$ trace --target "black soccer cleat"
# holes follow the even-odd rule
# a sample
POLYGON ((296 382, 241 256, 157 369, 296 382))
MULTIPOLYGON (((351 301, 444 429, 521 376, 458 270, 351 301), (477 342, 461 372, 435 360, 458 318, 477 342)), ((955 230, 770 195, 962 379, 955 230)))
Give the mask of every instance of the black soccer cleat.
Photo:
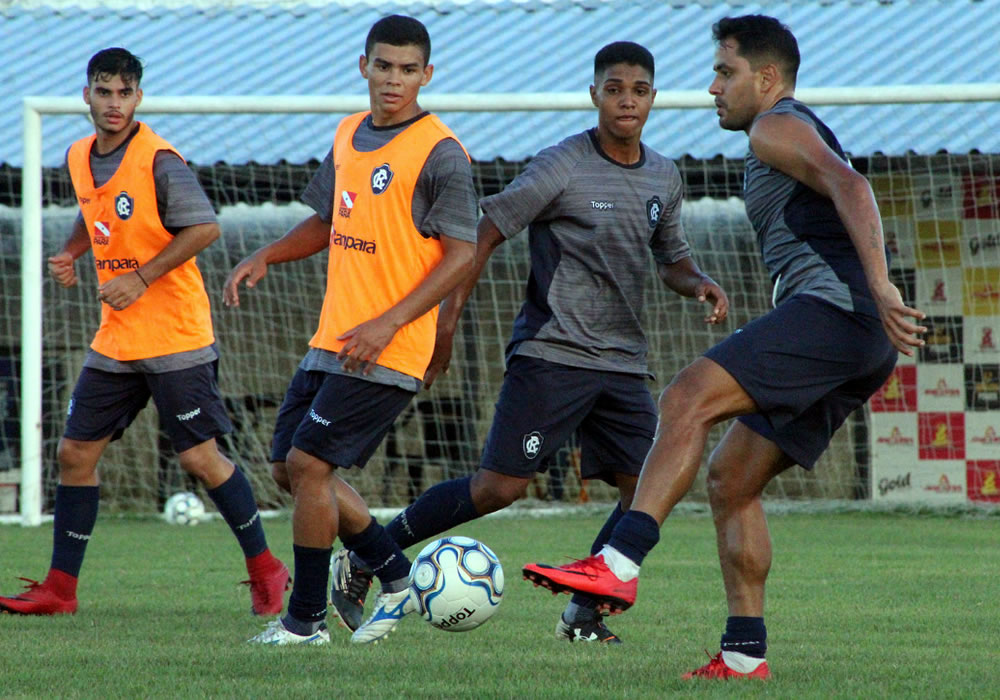
POLYGON ((346 549, 341 549, 332 555, 330 565, 331 581, 330 602, 343 625, 349 628, 353 633, 362 624, 365 599, 374 577, 372 570, 362 563, 346 549))
POLYGON ((556 639, 561 641, 578 642, 595 642, 599 644, 612 644, 619 645, 623 643, 606 625, 601 616, 597 615, 590 620, 568 623, 560 616, 555 632, 556 639))

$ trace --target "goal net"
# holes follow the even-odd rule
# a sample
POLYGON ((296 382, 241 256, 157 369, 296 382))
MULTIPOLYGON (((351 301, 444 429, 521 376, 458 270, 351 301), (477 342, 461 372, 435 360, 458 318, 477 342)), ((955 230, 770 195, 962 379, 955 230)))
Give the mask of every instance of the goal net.
MULTIPOLYGON (((852 414, 814 470, 792 469, 771 484, 769 498, 810 503, 937 500, 951 503, 998 500, 1000 405, 1000 153, 886 156, 853 153, 852 164, 872 181, 893 253, 892 272, 908 301, 930 312, 928 344, 915 360, 903 359, 889 383, 866 409, 852 414)), ((246 139, 254 111, 273 111, 271 99, 216 98, 211 108, 178 98, 147 99, 141 116, 182 150, 218 209, 223 238, 198 257, 213 304, 213 316, 221 357, 219 381, 236 431, 221 442, 223 450, 248 473, 262 508, 286 508, 291 502, 272 482, 267 459, 277 406, 316 326, 325 286, 326 255, 275 267, 256 289, 243 293, 238 310, 221 305, 222 283, 235 263, 312 213, 297 200, 318 163, 201 163, 194 129, 187 129, 183 145, 157 123, 160 110, 180 114, 193 103, 192 120, 214 110, 232 121, 233 149, 246 139)), ((40 280, 43 301, 38 357, 21 332, 37 320, 18 295, 23 267, 33 276, 62 245, 77 211, 67 173, 58 167, 41 167, 41 191, 32 194, 29 182, 22 206, 20 172, 0 170, 0 190, 12 205, 0 208, 4 229, 0 275, 5 291, 0 319, 6 353, 0 357, 0 405, 5 409, 0 435, 0 512, 15 513, 31 497, 43 514, 52 510, 57 471, 55 454, 68 400, 100 315, 94 299, 96 276, 89 254, 77 262, 80 285, 65 290, 48 279, 40 280), (36 401, 41 420, 37 481, 24 482, 21 429, 32 430, 33 420, 18 420, 24 402, 36 401), (40 216, 41 240, 19 234, 24 221, 29 229, 40 216)), ((526 235, 498 248, 469 302, 457 335, 451 371, 413 401, 366 469, 345 474, 372 507, 402 507, 433 483, 475 471, 504 372, 504 350, 524 296, 529 264, 526 235)), ((650 261, 644 322, 649 340, 654 396, 684 366, 736 328, 770 309, 771 287, 741 202, 742 159, 677 160, 686 184, 683 223, 699 265, 726 288, 733 304, 729 322, 721 329, 704 325, 702 305, 674 295, 658 281, 650 261)), ((152 513, 172 492, 201 489, 182 472, 150 404, 121 439, 110 446, 101 462, 102 512, 152 513)), ((528 490, 533 503, 612 502, 616 493, 601 482, 580 480, 578 447, 573 440, 559 450, 528 490)), ((524 167, 524 162, 474 161, 474 175, 480 195, 499 191, 524 167)), ((333 124, 354 106, 302 107, 333 124)), ((440 98, 428 108, 482 110, 482 103, 440 98)), ((677 93, 674 108, 704 106, 705 96, 677 93)), ((78 111, 58 99, 50 109, 40 100, 37 113, 78 111)), ((688 500, 705 501, 704 470, 688 500)), ((672 94, 660 91, 656 106, 669 107, 672 94)), ((713 429, 706 457, 725 429, 713 429)), ((78 115, 80 138, 91 128, 78 115)), ((507 108, 539 109, 522 101, 507 108)), ((818 110, 837 132, 838 121, 818 110)), ((330 146, 317 143, 317 158, 330 146)))

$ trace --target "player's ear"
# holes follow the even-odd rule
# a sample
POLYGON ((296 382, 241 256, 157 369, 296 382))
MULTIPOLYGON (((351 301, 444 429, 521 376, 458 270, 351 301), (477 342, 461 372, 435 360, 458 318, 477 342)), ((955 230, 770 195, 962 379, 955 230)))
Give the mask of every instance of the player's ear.
POLYGON ((90 98, 90 94, 89 85, 83 87, 83 100, 87 106, 91 104, 90 98))
POLYGON ((429 83, 431 79, 433 74, 434 68, 433 64, 427 64, 423 70, 423 77, 421 82, 421 86, 425 86, 429 83))
POLYGON ((781 75, 775 63, 769 63, 761 67, 758 73, 761 88, 762 92, 766 92, 776 85, 781 79, 781 75))
POLYGON ((367 80, 369 76, 368 75, 368 61, 366 56, 363 54, 359 56, 359 69, 363 77, 367 80))
POLYGON ((592 102, 595 108, 599 108, 598 92, 595 85, 590 85, 589 89, 592 102))
POLYGON ((141 103, 143 98, 143 92, 141 88, 137 88, 136 91, 137 99, 136 104, 137 108, 141 103))

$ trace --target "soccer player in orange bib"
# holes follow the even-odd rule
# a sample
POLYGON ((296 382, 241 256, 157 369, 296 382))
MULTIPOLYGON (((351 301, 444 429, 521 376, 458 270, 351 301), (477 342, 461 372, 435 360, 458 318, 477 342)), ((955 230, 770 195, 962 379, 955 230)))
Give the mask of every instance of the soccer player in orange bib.
POLYGON ((656 438, 642 468, 631 509, 619 520, 606 545, 592 556, 561 566, 527 564, 524 576, 555 591, 586 592, 617 613, 635 603, 640 565, 659 540, 661 525, 694 482, 711 426, 736 417, 709 458, 707 483, 729 613, 719 652, 705 665, 682 676, 687 679, 768 679, 767 636, 763 617, 766 579, 771 565, 771 545, 761 493, 774 478, 797 464, 811 470, 837 428, 887 380, 901 351, 911 355, 925 329, 908 320, 924 318, 922 311, 907 307, 890 279, 880 217, 869 182, 852 168, 833 132, 805 105, 793 98, 800 53, 792 32, 773 17, 752 15, 723 19, 712 28, 717 47, 711 88, 721 128, 748 132, 744 192, 746 208, 774 287, 774 309, 744 326, 682 370, 662 393, 656 438))
POLYGON ((92 250, 100 283, 96 294, 102 309, 101 322, 70 400, 64 435, 57 448, 60 471, 54 514, 54 542, 51 567, 43 584, 29 580, 28 590, 15 597, 0 597, 0 609, 29 616, 76 612, 77 579, 95 524, 99 501, 97 462, 110 442, 119 438, 152 396, 182 468, 200 480, 237 539, 246 557, 253 613, 273 616, 281 611, 289 577, 288 569, 268 549, 252 489, 245 475, 217 449, 216 438, 233 430, 217 385, 218 360, 208 298, 194 257, 221 235, 214 211, 193 173, 174 148, 133 115, 142 98, 142 62, 123 48, 109 48, 94 54, 88 65, 84 100, 89 106, 96 133, 73 144, 67 154, 67 163, 81 212, 62 251, 48 260, 50 275, 65 288, 77 284, 73 261, 92 250))
POLYGON ((317 212, 291 229, 284 237, 259 249, 233 269, 225 288, 226 304, 238 305, 238 284, 256 285, 271 264, 300 259, 329 249, 327 286, 318 329, 288 389, 276 423, 272 452, 275 479, 293 493, 294 584, 286 615, 249 641, 264 644, 320 644, 330 642, 325 622, 330 558, 335 537, 370 562, 383 587, 370 618, 354 632, 352 642, 372 643, 386 636, 410 609, 408 595, 409 560, 370 513, 363 499, 339 474, 339 469, 364 466, 397 418, 419 390, 436 347, 438 305, 470 271, 475 257, 475 197, 468 155, 451 131, 434 115, 423 111, 417 101, 419 90, 431 80, 430 39, 424 26, 413 18, 395 15, 378 20, 370 31, 358 66, 369 87, 371 111, 348 116, 339 123, 331 150, 302 197, 317 212))

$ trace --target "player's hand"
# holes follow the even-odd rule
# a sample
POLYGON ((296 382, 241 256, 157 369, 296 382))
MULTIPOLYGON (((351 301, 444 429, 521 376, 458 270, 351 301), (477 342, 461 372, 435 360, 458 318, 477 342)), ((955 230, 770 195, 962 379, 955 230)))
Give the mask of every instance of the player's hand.
POLYGON ((225 306, 240 306, 238 289, 240 282, 244 281, 248 289, 253 288, 267 273, 268 264, 256 254, 244 259, 234 267, 225 281, 223 293, 223 299, 225 306))
POLYGON ((445 332, 440 332, 437 336, 433 353, 429 364, 423 379, 423 387, 429 390, 439 375, 446 374, 449 368, 452 355, 453 343, 453 334, 445 332))
POLYGON ((67 288, 74 286, 79 282, 75 271, 74 258, 70 253, 62 252, 49 258, 48 259, 47 265, 50 276, 54 279, 62 286, 67 288))
POLYGON ((695 297, 701 302, 707 302, 712 304, 713 308, 711 312, 704 320, 710 324, 720 324, 725 320, 728 314, 729 302, 727 295, 723 289, 709 277, 703 276, 702 280, 697 286, 695 290, 695 297))
POLYGON ((119 311, 125 309, 145 293, 147 286, 136 272, 127 272, 115 277, 101 285, 98 289, 98 299, 102 302, 107 304, 113 309, 119 311))
POLYGON ((360 368, 365 376, 373 371, 377 360, 385 348, 391 341, 399 327, 381 316, 363 323, 338 336, 337 340, 345 340, 346 343, 337 356, 346 372, 353 372, 360 368))
POLYGON ((926 317, 925 313, 917 309, 906 306, 897 287, 888 281, 880 287, 872 290, 882 324, 890 340, 897 350, 908 356, 914 356, 913 348, 923 346, 925 341, 917 336, 926 332, 927 328, 909 321, 908 317, 922 320, 926 317))

